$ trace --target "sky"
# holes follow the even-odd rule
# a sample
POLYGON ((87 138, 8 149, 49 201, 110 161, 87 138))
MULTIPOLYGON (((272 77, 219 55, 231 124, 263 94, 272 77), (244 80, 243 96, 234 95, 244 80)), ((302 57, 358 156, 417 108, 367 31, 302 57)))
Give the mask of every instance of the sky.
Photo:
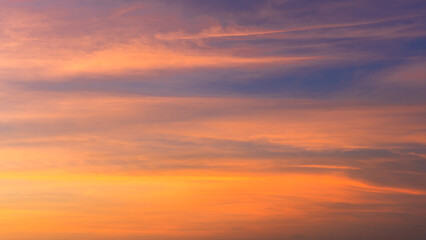
POLYGON ((360 240, 426 239, 426 2, 418 0, 123 0, 0 0, 0 240, 217 240, 360 240))

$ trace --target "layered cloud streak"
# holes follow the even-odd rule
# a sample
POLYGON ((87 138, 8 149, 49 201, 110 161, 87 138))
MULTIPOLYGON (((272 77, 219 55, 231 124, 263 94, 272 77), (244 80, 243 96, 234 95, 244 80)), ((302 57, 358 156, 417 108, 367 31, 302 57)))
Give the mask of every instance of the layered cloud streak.
POLYGON ((422 12, 426 6, 420 1, 353 1, 349 2, 271 1, 47 1, 1 1, 0 6, 0 182, 0 224, 7 227, 0 231, 0 236, 6 239, 65 239, 85 238, 98 239, 373 239, 422 239, 425 208, 426 154, 426 117, 424 40, 426 36, 422 12), (26 222, 22 232, 20 222, 26 222))

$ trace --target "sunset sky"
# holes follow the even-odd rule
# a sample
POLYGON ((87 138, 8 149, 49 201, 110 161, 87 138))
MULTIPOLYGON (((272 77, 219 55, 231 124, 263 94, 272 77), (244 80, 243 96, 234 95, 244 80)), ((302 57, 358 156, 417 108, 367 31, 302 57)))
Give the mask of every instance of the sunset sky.
POLYGON ((58 0, 0 0, 0 240, 361 240, 425 240, 426 235, 426 1, 420 0, 58 0))

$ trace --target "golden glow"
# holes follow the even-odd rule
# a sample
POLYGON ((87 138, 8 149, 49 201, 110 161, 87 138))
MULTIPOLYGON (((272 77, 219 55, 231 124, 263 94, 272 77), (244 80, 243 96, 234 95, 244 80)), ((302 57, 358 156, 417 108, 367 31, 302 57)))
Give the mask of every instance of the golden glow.
MULTIPOLYGON (((10 239, 21 239, 18 236, 41 236, 48 233, 52 236, 59 234, 90 233, 99 237, 106 236, 146 235, 155 234, 164 238, 187 235, 193 237, 212 234, 217 230, 202 229, 202 225, 230 224, 219 230, 238 235, 239 230, 232 230, 235 225, 248 221, 253 225, 268 219, 279 218, 283 221, 295 220, 292 225, 297 228, 301 218, 316 224, 322 224, 320 220, 313 217, 320 211, 328 210, 321 204, 344 203, 371 204, 375 203, 367 197, 369 192, 394 192, 408 194, 426 194, 422 192, 402 189, 376 187, 338 175, 274 174, 249 174, 205 173, 187 172, 181 173, 165 172, 157 174, 148 173, 122 174, 93 174, 62 172, 32 172, 8 172, 0 174, 0 178, 3 184, 0 193, 2 197, 0 201, 0 222, 3 227, 0 234, 14 233, 25 227, 26 232, 10 239)), ((340 218, 335 220, 346 221, 340 218)))
MULTIPOLYGON (((237 7, 242 1, 155 1, 0 0, 0 240, 279 240, 402 239, 425 239, 418 236, 426 215, 424 204, 426 197, 424 165, 426 157, 425 61, 420 56, 420 41, 424 36, 421 16, 402 7, 403 13, 374 14, 370 1, 319 1, 313 5, 298 1, 248 1, 237 7)), ((395 9, 395 4, 407 1, 389 1, 388 5, 395 9)), ((380 8, 376 13, 388 11, 380 8)))

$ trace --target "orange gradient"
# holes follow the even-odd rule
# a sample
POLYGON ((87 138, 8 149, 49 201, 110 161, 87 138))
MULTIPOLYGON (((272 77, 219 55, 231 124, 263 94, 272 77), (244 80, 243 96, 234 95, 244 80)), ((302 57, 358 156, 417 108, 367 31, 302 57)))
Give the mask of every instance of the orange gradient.
MULTIPOLYGON (((129 175, 117 174, 89 174, 62 172, 10 172, 1 174, 3 186, 1 190, 1 213, 0 220, 2 227, 1 234, 9 239, 24 239, 32 235, 35 239, 52 238, 59 236, 69 239, 80 234, 89 234, 98 239, 115 237, 136 236, 146 238, 151 235, 161 239, 167 239, 173 237, 194 239, 209 235, 240 236, 246 228, 252 228, 252 234, 267 235, 272 227, 262 227, 266 222, 276 219, 286 223, 281 229, 274 229, 282 234, 292 234, 307 224, 318 227, 330 221, 349 223, 352 217, 329 214, 329 209, 323 204, 374 204, 392 201, 384 199, 371 200, 368 196, 374 193, 389 193, 425 195, 424 192, 406 189, 376 187, 338 175, 276 174, 247 174, 209 173, 201 174, 194 172, 175 173, 171 172, 158 174, 141 173, 129 175), (21 231, 22 227, 27 230, 24 235, 21 231), (241 229, 235 227, 241 225, 246 226, 241 229)), ((386 211, 386 209, 372 209, 367 207, 361 211, 386 211)))
POLYGON ((361 240, 426 240, 426 91, 424 50, 426 5, 414 0, 395 1, 231 0, 162 1, 96 0, 0 0, 0 240, 361 240))

